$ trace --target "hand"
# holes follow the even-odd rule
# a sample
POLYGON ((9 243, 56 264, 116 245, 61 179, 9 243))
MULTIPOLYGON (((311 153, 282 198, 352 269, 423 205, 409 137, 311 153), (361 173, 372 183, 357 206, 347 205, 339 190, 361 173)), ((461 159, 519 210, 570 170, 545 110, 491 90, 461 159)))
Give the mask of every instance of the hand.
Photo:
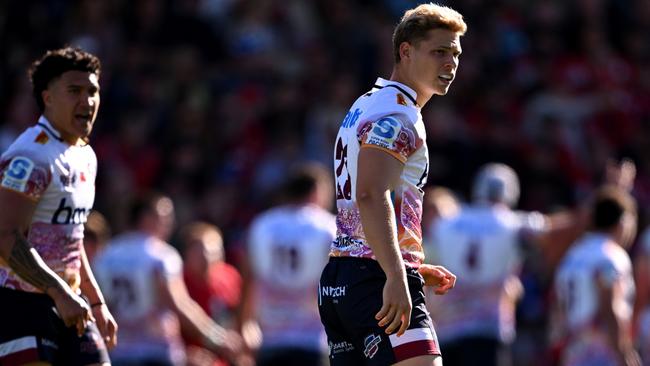
POLYGON ((378 325, 381 327, 388 325, 384 333, 391 334, 397 330, 397 336, 402 336, 410 324, 412 305, 405 274, 400 275, 402 276, 388 277, 383 289, 383 301, 381 309, 374 317, 379 320, 378 325))
POLYGON ((96 320, 98 328, 105 343, 108 349, 114 348, 117 344, 117 332, 118 326, 112 315, 105 304, 100 304, 102 305, 97 305, 91 308, 93 316, 96 320))
POLYGON ((435 294, 440 295, 446 294, 449 290, 455 286, 456 280, 456 276, 444 267, 442 266, 437 266, 426 264, 422 264, 418 269, 418 271, 423 277, 425 281, 425 286, 436 287, 435 294))
POLYGON ((618 353, 619 360, 619 364, 626 366, 640 366, 642 365, 640 357, 636 350, 632 348, 629 348, 628 350, 622 351, 618 353))
POLYGON ((66 327, 70 327, 75 326, 80 337, 82 336, 89 321, 90 322, 94 322, 95 320, 91 313, 88 304, 71 290, 70 288, 51 287, 46 290, 46 292, 54 301, 58 314, 62 319, 66 327))
POLYGON ((238 332, 219 327, 213 329, 208 340, 206 339, 208 347, 224 358, 234 363, 246 349, 244 340, 238 332))
POLYGON ((617 163, 612 160, 608 160, 606 164, 606 183, 614 185, 629 192, 633 189, 635 177, 636 177, 636 167, 633 161, 629 159, 624 159, 619 163, 617 163))

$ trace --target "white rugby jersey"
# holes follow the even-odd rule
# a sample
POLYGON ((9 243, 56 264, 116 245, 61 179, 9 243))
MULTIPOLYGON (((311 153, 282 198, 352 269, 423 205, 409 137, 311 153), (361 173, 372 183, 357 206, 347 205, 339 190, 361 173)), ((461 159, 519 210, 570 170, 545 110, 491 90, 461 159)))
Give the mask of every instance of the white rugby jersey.
POLYGON ((256 316, 261 328, 263 339, 262 347, 274 347, 291 346, 322 350, 326 348, 325 336, 318 310, 316 293, 321 273, 327 262, 330 244, 334 238, 336 227, 334 215, 315 205, 287 205, 271 209, 257 217, 252 224, 249 235, 248 252, 256 286, 256 316))
MULTIPOLYGON (((571 342, 579 346, 574 346, 570 343, 566 352, 574 359, 587 357, 591 353, 601 352, 605 355, 608 342, 602 342, 605 332, 598 317, 598 280, 604 281, 609 286, 620 285, 624 295, 624 299, 615 305, 615 310, 621 318, 631 320, 634 297, 634 284, 631 261, 626 251, 610 239, 607 235, 598 233, 588 233, 576 242, 562 260, 555 277, 555 287, 557 298, 564 314, 565 326, 569 333, 571 342), (585 342, 589 339, 593 340, 593 348, 585 342), (583 351, 577 353, 577 348, 583 351)), ((572 360, 571 364, 578 364, 572 360)))
MULTIPOLYGON (((641 313, 638 320, 639 324, 638 325, 637 343, 639 347, 639 351, 644 365, 650 365, 650 306, 646 305, 645 309, 641 309, 641 313)), ((644 257, 646 261, 650 256, 650 226, 644 230, 640 237, 639 243, 640 247, 639 255, 644 257)), ((650 282, 650 278, 645 280, 650 282)))
MULTIPOLYGON (((403 163, 404 167, 399 184, 395 189, 393 196, 397 226, 397 236, 402 255, 406 265, 418 267, 423 261, 421 222, 423 193, 422 189, 426 183, 428 172, 428 155, 425 128, 414 91, 405 85, 397 82, 378 78, 372 90, 358 98, 345 117, 340 127, 336 141, 334 155, 334 166, 337 201, 337 236, 331 247, 330 256, 339 256, 362 257, 376 259, 364 236, 358 207, 356 201, 357 160, 361 147, 377 148, 388 153, 403 163)), ((381 167, 376 167, 378 174, 381 174, 381 167)))
MULTIPOLYGON (((97 164, 96 156, 90 145, 72 146, 63 140, 58 132, 45 117, 41 115, 37 124, 23 132, 0 158, 0 187, 21 193, 37 202, 27 238, 49 267, 67 281, 74 290, 78 289, 80 277, 80 249, 83 242, 83 225, 94 201, 97 164)), ((0 286, 31 292, 42 292, 23 280, 4 263, 0 260, 0 286)))
POLYGON ((522 260, 521 251, 522 239, 527 234, 544 230, 544 217, 538 212, 526 213, 513 211, 505 206, 479 205, 477 206, 465 206, 457 216, 439 219, 429 232, 431 248, 426 248, 431 257, 427 261, 444 266, 458 277, 455 288, 444 296, 435 296, 428 292, 427 302, 441 342, 449 342, 462 337, 479 336, 492 337, 504 342, 513 341, 515 333, 515 307, 504 300, 506 281, 518 275, 522 260))
POLYGON ((180 324, 176 315, 160 297, 157 283, 159 276, 172 278, 182 276, 182 259, 176 249, 154 237, 142 232, 133 232, 116 237, 107 245, 106 249, 98 254, 93 264, 94 273, 110 309, 119 325, 119 341, 117 347, 111 351, 111 357, 117 360, 138 360, 151 359, 181 362, 184 358, 183 346, 180 334, 180 324))

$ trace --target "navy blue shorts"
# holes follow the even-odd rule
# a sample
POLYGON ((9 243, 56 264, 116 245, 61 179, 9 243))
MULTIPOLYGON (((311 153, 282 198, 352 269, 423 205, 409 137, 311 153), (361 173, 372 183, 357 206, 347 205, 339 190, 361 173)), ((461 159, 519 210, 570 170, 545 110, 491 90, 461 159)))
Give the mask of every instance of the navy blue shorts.
POLYGON ((423 290, 424 280, 417 270, 407 267, 407 279, 413 306, 409 329, 399 338, 395 334, 387 335, 384 327, 379 327, 375 315, 381 308, 383 300, 382 295, 386 277, 378 262, 372 259, 345 257, 331 257, 323 271, 319 286, 319 311, 328 339, 331 365, 389 365, 409 358, 426 355, 441 355, 436 334, 430 317, 425 305, 425 298, 423 290))
POLYGON ((21 291, 0 287, 0 366, 11 366, 40 361, 49 363, 55 366, 62 365, 84 365, 110 362, 107 350, 97 327, 94 323, 87 327, 85 332, 80 338, 77 334, 76 327, 66 327, 62 320, 56 312, 53 300, 47 295, 21 291))

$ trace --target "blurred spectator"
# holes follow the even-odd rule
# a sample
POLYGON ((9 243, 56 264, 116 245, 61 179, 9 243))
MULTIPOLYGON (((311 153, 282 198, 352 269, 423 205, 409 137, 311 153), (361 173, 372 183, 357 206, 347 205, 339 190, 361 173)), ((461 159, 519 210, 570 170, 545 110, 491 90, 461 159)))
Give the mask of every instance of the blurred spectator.
POLYGON ((98 211, 92 210, 88 216, 85 224, 84 225, 84 246, 88 260, 92 265, 96 256, 103 251, 106 245, 111 238, 111 229, 109 224, 105 217, 98 211))
MULTIPOLYGON (((37 117, 23 73, 30 60, 48 49, 66 44, 88 46, 102 57, 102 109, 91 139, 99 159, 95 208, 104 214, 116 234, 129 228, 127 209, 135 197, 152 188, 167 192, 175 202, 180 226, 199 218, 219 225, 227 247, 241 243, 251 219, 270 204, 272 188, 297 157, 329 162, 334 135, 350 103, 376 75, 389 72, 392 62, 390 47, 391 30, 404 10, 418 4, 411 0, 315 0, 202 0, 182 2, 146 0, 103 2, 88 0, 52 1, 0 0, 0 150, 37 117)), ((470 192, 473 172, 488 161, 501 161, 515 168, 525 189, 520 200, 521 209, 548 212, 578 203, 597 185, 604 158, 632 156, 639 170, 633 193, 639 202, 640 220, 646 226, 650 204, 650 39, 650 2, 640 0, 618 1, 496 1, 465 0, 452 3, 463 14, 470 30, 464 37, 463 65, 448 96, 421 109, 427 123, 431 183, 448 187, 462 196, 470 192)), ((543 347, 546 341, 536 336, 533 341, 543 347)))
MULTIPOLYGON (((184 267, 183 276, 189 294, 203 310, 207 314, 215 321, 222 326, 231 329, 235 327, 235 314, 240 302, 242 279, 236 268, 225 262, 222 234, 216 226, 203 222, 193 222, 180 229, 180 243, 183 250, 184 267)), ((187 346, 203 347, 202 339, 186 335, 184 339, 187 346)), ((225 365, 225 359, 218 362, 214 362, 213 365, 225 365)), ((192 352, 188 351, 188 359, 192 360, 192 352)))

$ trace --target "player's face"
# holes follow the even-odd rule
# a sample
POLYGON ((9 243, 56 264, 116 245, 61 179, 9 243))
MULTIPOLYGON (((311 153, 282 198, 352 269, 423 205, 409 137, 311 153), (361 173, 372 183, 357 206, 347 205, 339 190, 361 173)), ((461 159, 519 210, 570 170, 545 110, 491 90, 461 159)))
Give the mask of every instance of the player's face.
POLYGON ((459 63, 459 57, 461 53, 460 37, 458 33, 444 29, 435 29, 428 32, 428 37, 416 43, 411 47, 409 67, 409 71, 412 75, 411 80, 418 84, 418 90, 430 95, 445 95, 455 76, 459 63))
POLYGON ((48 119, 61 134, 63 139, 72 144, 76 144, 78 140, 89 136, 96 118, 100 102, 98 76, 93 73, 72 70, 65 72, 58 78, 52 80, 42 95, 45 106, 45 114, 48 119))

